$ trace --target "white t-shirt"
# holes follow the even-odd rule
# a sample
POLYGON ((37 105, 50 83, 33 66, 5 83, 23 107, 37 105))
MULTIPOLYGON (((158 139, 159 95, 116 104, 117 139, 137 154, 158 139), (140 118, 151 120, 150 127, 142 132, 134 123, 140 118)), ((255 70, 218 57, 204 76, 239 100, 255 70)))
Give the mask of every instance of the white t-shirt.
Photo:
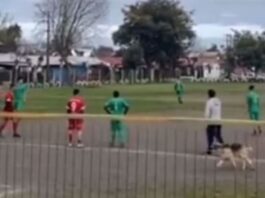
POLYGON ((222 106, 221 102, 219 98, 213 97, 215 98, 211 98, 207 100, 205 111, 205 118, 207 119, 216 120, 220 120, 221 118, 222 110, 222 106))

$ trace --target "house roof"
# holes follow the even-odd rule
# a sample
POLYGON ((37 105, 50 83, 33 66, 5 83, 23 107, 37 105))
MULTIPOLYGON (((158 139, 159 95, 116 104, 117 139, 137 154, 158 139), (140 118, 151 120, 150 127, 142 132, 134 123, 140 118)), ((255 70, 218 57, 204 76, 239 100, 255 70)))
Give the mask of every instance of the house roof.
MULTIPOLYGON (((11 53, 6 53, 8 54, 0 54, 0 65, 3 64, 13 66, 16 59, 18 59, 21 66, 27 66, 27 59, 28 57, 31 61, 32 65, 38 65, 39 59, 40 56, 36 55, 31 55, 24 57, 22 57, 18 58, 15 54, 11 53)), ((99 59, 95 57, 68 56, 68 60, 72 65, 76 65, 87 64, 88 66, 93 65, 97 65, 102 63, 103 62, 99 59)), ((49 59, 50 65, 60 65, 61 63, 61 57, 59 56, 50 56, 49 59)), ((46 59, 44 56, 43 59, 42 65, 46 65, 47 63, 46 59)))
POLYGON ((119 67, 119 68, 123 67, 122 61, 123 61, 122 57, 116 57, 111 56, 107 57, 100 57, 100 60, 107 65, 111 67, 119 67))

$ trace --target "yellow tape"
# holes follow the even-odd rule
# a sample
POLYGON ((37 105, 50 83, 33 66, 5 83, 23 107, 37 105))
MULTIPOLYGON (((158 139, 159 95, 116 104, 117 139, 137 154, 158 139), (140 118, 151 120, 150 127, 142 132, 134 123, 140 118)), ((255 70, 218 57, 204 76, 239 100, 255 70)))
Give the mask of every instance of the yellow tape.
POLYGON ((224 119, 217 121, 219 120, 210 120, 202 118, 186 117, 175 117, 165 116, 161 117, 157 116, 139 116, 141 115, 135 116, 117 116, 102 114, 83 114, 75 115, 55 113, 0 113, 0 118, 10 117, 15 118, 19 118, 24 119, 22 118, 33 119, 38 119, 59 118, 91 118, 112 119, 120 119, 128 121, 147 122, 147 121, 158 122, 175 121, 175 122, 179 121, 184 122, 194 122, 211 123, 220 124, 224 123, 233 124, 248 124, 261 125, 265 125, 265 120, 260 121, 256 121, 240 119, 224 119))

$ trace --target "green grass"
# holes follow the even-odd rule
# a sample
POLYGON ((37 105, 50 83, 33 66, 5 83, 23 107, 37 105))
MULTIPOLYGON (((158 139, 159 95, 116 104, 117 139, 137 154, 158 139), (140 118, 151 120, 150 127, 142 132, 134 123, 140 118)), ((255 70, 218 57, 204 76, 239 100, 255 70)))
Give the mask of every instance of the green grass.
MULTIPOLYGON (((131 114, 152 114, 164 116, 165 115, 192 116, 202 116, 203 114, 205 101, 207 97, 206 93, 209 88, 214 88, 223 102, 224 117, 229 118, 247 118, 245 100, 248 84, 233 84, 215 83, 205 84, 201 83, 199 84, 186 84, 186 93, 184 99, 184 104, 182 105, 177 104, 177 100, 172 84, 133 85, 104 86, 99 88, 81 88, 82 94, 86 100, 87 104, 87 113, 103 113, 103 106, 106 100, 110 98, 113 90, 119 90, 123 96, 128 100, 131 106, 131 114)), ((64 112, 67 101, 71 96, 72 88, 48 88, 46 89, 31 89, 28 97, 26 112, 64 112)), ((265 87, 263 84, 257 85, 257 89, 261 94, 264 99, 265 87)))

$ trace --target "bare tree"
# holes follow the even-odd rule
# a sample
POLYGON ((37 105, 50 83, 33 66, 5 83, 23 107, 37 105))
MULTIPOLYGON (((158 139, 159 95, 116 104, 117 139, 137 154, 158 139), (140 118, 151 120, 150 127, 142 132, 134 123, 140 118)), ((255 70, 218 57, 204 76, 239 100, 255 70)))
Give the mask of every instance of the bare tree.
POLYGON ((55 51, 60 54, 65 63, 67 63, 67 56, 70 52, 71 48, 82 41, 88 29, 98 21, 106 12, 107 5, 107 0, 42 0, 36 5, 37 11, 37 16, 40 23, 46 26, 48 38, 47 43, 49 46, 49 38, 51 38, 51 45, 55 51))

